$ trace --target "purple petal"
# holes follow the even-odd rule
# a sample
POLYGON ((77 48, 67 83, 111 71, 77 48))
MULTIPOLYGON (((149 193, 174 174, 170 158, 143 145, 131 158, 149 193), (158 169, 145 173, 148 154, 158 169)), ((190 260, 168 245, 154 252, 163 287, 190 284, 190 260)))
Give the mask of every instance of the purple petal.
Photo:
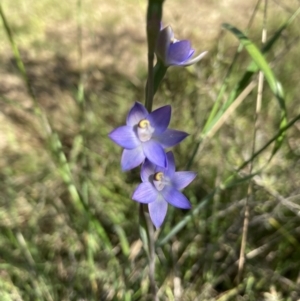
POLYGON ((180 171, 182 172, 176 172, 173 176, 171 181, 174 188, 178 190, 181 190, 190 184, 195 178, 197 174, 194 172, 184 171, 180 171))
MULTIPOLYGON (((174 156, 172 152, 171 151, 167 153, 166 152, 167 164, 167 168, 162 167, 158 166, 156 166, 154 173, 161 172, 163 172, 166 177, 170 179, 172 179, 175 173, 175 165, 174 156)), ((171 181, 172 183, 172 180, 171 181)))
POLYGON ((170 122, 171 114, 171 107, 172 106, 168 105, 157 109, 148 115, 147 119, 148 119, 151 125, 155 130, 154 134, 160 134, 164 132, 167 128, 170 122))
POLYGON ((134 168, 141 164, 144 161, 145 157, 143 150, 141 146, 138 147, 130 150, 126 149, 123 150, 121 161, 121 166, 123 171, 126 171, 134 168))
POLYGON ((142 183, 137 187, 132 196, 132 199, 138 202, 146 204, 153 202, 157 199, 158 195, 158 193, 154 186, 150 183, 149 182, 147 183, 142 183))
POLYGON ((192 59, 190 59, 187 61, 181 64, 181 66, 189 66, 198 62, 208 53, 208 51, 204 51, 206 52, 203 52, 196 57, 192 59))
POLYGON ((167 164, 166 155, 162 147, 158 142, 151 139, 152 140, 147 141, 142 144, 145 157, 149 159, 153 164, 164 167, 167 167, 167 164))
POLYGON ((136 125, 141 121, 139 120, 145 119, 148 115, 148 113, 146 109, 141 103, 137 102, 135 102, 135 103, 129 112, 127 118, 126 123, 128 126, 132 126, 136 125))
POLYGON ((170 178, 174 178, 173 177, 175 173, 175 162, 173 153, 171 151, 167 153, 166 154, 167 158, 167 162, 168 166, 166 170, 165 171, 165 175, 170 178))
POLYGON ((180 142, 185 138, 189 135, 188 134, 184 132, 170 129, 167 129, 166 131, 159 135, 156 135, 152 138, 154 138, 161 144, 163 148, 166 148, 174 146, 180 142))
POLYGON ((131 126, 121 126, 112 131, 108 136, 117 144, 125 148, 126 149, 131 149, 135 148, 142 143, 140 141, 131 126))
POLYGON ((156 228, 159 228, 162 224, 165 218, 167 212, 168 204, 162 197, 158 197, 156 201, 149 204, 148 206, 150 217, 152 221, 156 228))
POLYGON ((167 64, 170 65, 179 65, 185 62, 191 57, 194 52, 191 48, 191 44, 190 41, 186 40, 182 40, 170 44, 167 57, 167 64))
POLYGON ((157 56, 164 62, 166 62, 168 50, 172 39, 174 38, 174 35, 172 30, 170 26, 168 26, 166 27, 160 31, 157 41, 156 49, 155 51, 157 56))
POLYGON ((190 60, 190 58, 191 58, 195 51, 194 49, 191 49, 189 55, 188 54, 190 60))
POLYGON ((141 178, 143 182, 149 182, 149 177, 155 173, 155 167, 157 166, 152 163, 147 159, 146 159, 142 166, 141 171, 141 178))
POLYGON ((184 209, 190 209, 191 207, 191 205, 188 199, 180 192, 174 188, 170 186, 169 187, 165 187, 161 192, 166 201, 170 204, 176 207, 184 209))

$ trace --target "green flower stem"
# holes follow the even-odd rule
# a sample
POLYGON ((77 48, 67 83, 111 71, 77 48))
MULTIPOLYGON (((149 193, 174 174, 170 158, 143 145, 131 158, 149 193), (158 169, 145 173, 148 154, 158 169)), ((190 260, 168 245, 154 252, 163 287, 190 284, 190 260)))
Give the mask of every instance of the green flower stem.
MULTIPOLYGON (((162 15, 162 10, 163 0, 148 0, 147 19, 147 33, 148 55, 148 77, 146 85, 145 102, 145 106, 149 113, 152 111, 153 99, 154 93, 156 92, 158 85, 156 85, 156 89, 154 91, 154 70, 153 66, 154 62, 154 54, 156 43, 157 38, 159 33, 162 15)), ((153 301, 158 301, 156 284, 155 281, 155 245, 154 228, 148 212, 147 206, 140 203, 139 210, 139 218, 140 216, 139 227, 140 235, 147 253, 149 262, 149 271, 150 289, 153 301)))
MULTIPOLYGON (((153 98, 156 93, 160 84, 162 81, 165 75, 168 68, 159 60, 158 60, 153 69, 153 92, 152 90, 153 98)), ((148 82, 147 80, 145 95, 148 95, 148 82)), ((152 109, 152 103, 150 108, 152 109)))
POLYGON ((152 111, 153 98, 154 94, 153 87, 153 77, 154 72, 153 71, 154 53, 148 53, 148 78, 146 86, 146 97, 145 106, 149 113, 152 111))
POLYGON ((154 93, 154 74, 153 70, 154 54, 157 38, 159 34, 160 30, 162 15, 163 0, 148 0, 147 18, 146 16, 147 22, 147 34, 148 56, 148 78, 146 88, 146 97, 145 106, 150 113, 152 110, 153 99, 154 93))
POLYGON ((168 68, 168 67, 165 66, 161 60, 158 60, 155 66, 154 67, 154 77, 153 90, 154 96, 156 92, 157 92, 158 88, 164 77, 168 68))

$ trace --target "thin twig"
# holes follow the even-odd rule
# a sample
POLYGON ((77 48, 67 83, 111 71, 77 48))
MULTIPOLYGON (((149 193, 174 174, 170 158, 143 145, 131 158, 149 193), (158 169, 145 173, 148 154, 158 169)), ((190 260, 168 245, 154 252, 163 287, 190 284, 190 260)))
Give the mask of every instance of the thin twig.
POLYGON ((252 91, 256 85, 256 81, 251 81, 233 102, 231 105, 220 118, 206 134, 197 142, 197 146, 194 150, 190 160, 185 168, 190 169, 191 166, 196 155, 201 152, 205 145, 217 132, 227 120, 228 120, 238 107, 244 100, 252 91))
POLYGON ((243 101, 251 92, 254 88, 256 85, 257 84, 253 81, 252 80, 242 92, 235 100, 233 103, 220 118, 214 125, 212 128, 205 137, 205 139, 209 140, 222 126, 229 118, 237 108, 243 101))
MULTIPOLYGON (((241 281, 244 268, 245 260, 245 252, 247 240, 250 213, 249 204, 249 200, 252 195, 253 191, 252 186, 252 182, 250 179, 248 186, 247 196, 246 201, 245 207, 243 228, 241 246, 239 259, 238 268, 237 282, 240 283, 241 281)), ((259 126, 259 115, 261 110, 262 96, 264 84, 264 75, 262 71, 260 71, 258 81, 258 89, 256 107, 255 118, 255 122, 253 134, 252 155, 255 153, 256 145, 256 139, 257 133, 259 126)), ((262 44, 265 44, 267 37, 266 21, 267 17, 267 8, 268 2, 265 0, 264 15, 264 21, 262 33, 262 44)), ((254 160, 251 160, 249 167, 249 174, 252 174, 254 160)))

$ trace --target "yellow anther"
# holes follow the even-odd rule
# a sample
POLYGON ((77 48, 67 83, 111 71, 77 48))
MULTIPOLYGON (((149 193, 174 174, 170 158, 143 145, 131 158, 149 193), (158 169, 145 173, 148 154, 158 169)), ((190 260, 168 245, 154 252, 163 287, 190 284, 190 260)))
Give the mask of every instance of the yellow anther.
POLYGON ((162 180, 164 176, 163 172, 158 172, 154 174, 154 180, 157 181, 161 181, 162 180))
POLYGON ((144 119, 142 120, 138 123, 138 127, 141 128, 148 128, 150 126, 150 122, 148 120, 144 119))

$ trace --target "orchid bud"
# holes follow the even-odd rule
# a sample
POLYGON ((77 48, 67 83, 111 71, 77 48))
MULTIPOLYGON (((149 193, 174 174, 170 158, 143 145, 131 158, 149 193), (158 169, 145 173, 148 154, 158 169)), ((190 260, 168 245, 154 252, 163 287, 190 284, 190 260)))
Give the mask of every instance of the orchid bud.
POLYGON ((187 40, 177 40, 174 38, 174 34, 172 29, 169 25, 160 31, 157 41, 155 52, 157 56, 158 60, 160 60, 166 67, 171 66, 188 66, 193 64, 201 60, 207 53, 207 51, 203 52, 196 57, 192 59, 193 53, 194 55, 195 50, 191 48, 191 43, 187 40))

